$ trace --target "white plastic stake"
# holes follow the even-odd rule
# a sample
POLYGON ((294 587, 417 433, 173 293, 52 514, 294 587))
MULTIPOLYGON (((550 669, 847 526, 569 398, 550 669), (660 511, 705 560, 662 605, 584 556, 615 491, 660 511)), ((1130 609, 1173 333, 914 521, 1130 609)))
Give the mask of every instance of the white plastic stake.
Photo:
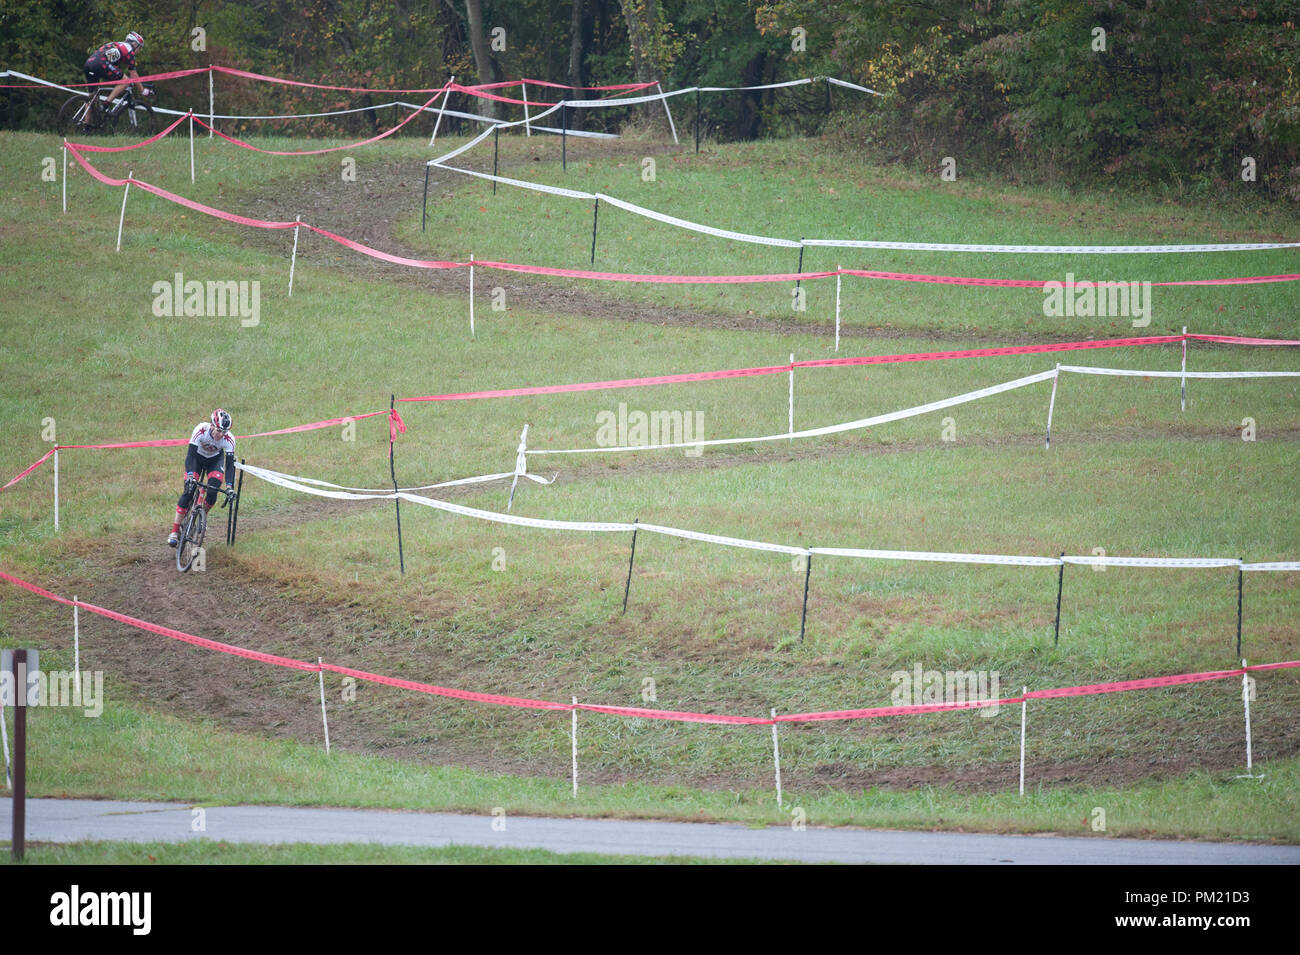
POLYGON ((1183 339, 1181 343, 1182 358, 1181 399, 1181 405, 1180 410, 1185 412, 1186 406, 1186 368, 1187 346, 1186 336, 1188 327, 1184 326, 1182 331, 1183 339))
POLYGON ((74 621, 74 672, 78 687, 81 680, 79 662, 79 614, 78 599, 75 594, 73 599, 74 621))
POLYGON ((1019 795, 1024 796, 1025 741, 1026 739, 1026 730, 1027 686, 1022 687, 1022 711, 1020 745, 1019 784, 1019 795))
MULTIPOLYGON (((1252 771, 1252 743, 1249 702, 1249 676, 1243 672, 1242 683, 1242 691, 1245 719, 1246 765, 1248 776, 1252 771)), ((1242 662, 1243 671, 1248 664, 1243 657, 1242 662)))
MULTIPOLYGON (((439 103, 438 113, 429 144, 430 148, 434 145, 445 107, 450 95, 450 88, 443 91, 441 102, 439 103)), ((448 87, 455 82, 454 74, 448 81, 448 87)))
POLYGON ((835 314, 835 351, 838 352, 840 343, 841 311, 841 285, 842 275, 838 274, 843 266, 837 264, 835 314))
POLYGON ((10 761, 6 727, 4 714, 5 708, 3 704, 0 704, 0 746, 3 750, 5 767, 5 775, 6 787, 12 789, 12 780, 10 772, 10 761))
POLYGON ((517 453, 514 476, 512 482, 507 509, 511 510, 517 484, 519 477, 527 472, 526 455, 526 442, 529 424, 525 424, 522 431, 517 453))
POLYGON ((59 487, 58 450, 56 446, 53 457, 54 487, 54 530, 59 531, 59 487))
POLYGON ((571 749, 572 771, 572 781, 573 797, 577 799, 578 785, 577 737, 577 707, 578 701, 576 695, 572 699, 574 708, 571 712, 571 749))
POLYGON ((522 83, 522 93, 524 116, 524 123, 527 137, 531 137, 530 119, 528 107, 528 100, 527 87, 526 83, 522 83))
MULTIPOLYGON (((772 726, 772 736, 774 755, 776 795, 779 809, 783 807, 783 800, 780 767, 779 746, 777 728, 777 724, 773 721, 772 726)), ((770 714, 775 721, 776 711, 773 707, 770 714)))
POLYGON ((209 97, 210 101, 209 118, 209 138, 213 138, 213 129, 215 122, 214 91, 213 75, 214 71, 209 66, 209 97))
POLYGON ((792 352, 790 356, 789 375, 789 398, 788 425, 791 441, 793 437, 794 427, 794 356, 792 352))
POLYGON ((300 224, 300 215, 295 220, 294 238, 288 289, 288 297, 292 296, 293 285, 296 262, 296 253, 298 245, 300 224))
POLYGON ((474 305, 474 257, 472 253, 470 255, 469 278, 469 310, 471 337, 475 338, 474 305))
POLYGON ((67 210, 67 142, 66 136, 63 141, 62 174, 62 210, 65 214, 67 210))
POLYGON ((129 187, 133 177, 133 170, 128 175, 127 181, 124 187, 124 193, 120 216, 116 250, 120 253, 121 239, 123 228, 125 210, 129 193, 129 187))
POLYGON ((1050 449, 1050 441, 1051 425, 1054 409, 1054 404, 1057 391, 1057 386, 1059 379, 1059 373, 1060 363, 1057 363, 1055 374, 1052 380, 1052 387, 1047 420, 1045 447, 1050 449))
POLYGON ((195 183, 194 145, 194 119, 192 108, 189 112, 189 138, 190 160, 191 184, 195 183))
POLYGON ((668 119, 675 144, 679 144, 678 136, 668 103, 667 99, 664 95, 661 85, 657 80, 656 85, 668 119))
POLYGON ((325 748, 328 756, 330 752, 330 742, 326 709, 325 692, 323 680, 323 658, 318 657, 318 663, 322 667, 318 671, 320 686, 321 709, 324 730, 325 748))

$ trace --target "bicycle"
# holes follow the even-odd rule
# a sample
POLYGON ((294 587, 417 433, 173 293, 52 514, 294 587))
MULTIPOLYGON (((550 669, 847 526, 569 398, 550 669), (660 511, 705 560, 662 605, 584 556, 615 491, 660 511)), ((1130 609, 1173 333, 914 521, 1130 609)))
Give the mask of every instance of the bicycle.
MULTIPOLYGON (((208 489, 202 481, 206 478, 206 473, 197 479, 187 479, 183 490, 192 503, 182 524, 176 549, 176 564, 179 572, 184 573, 190 569, 202 548, 207 522, 206 493, 208 489)), ((218 487, 216 492, 224 497, 220 505, 223 508, 239 499, 238 494, 230 489, 218 487)))
MULTIPOLYGON (((87 94, 77 93, 62 104, 57 117, 58 132, 65 137, 75 132, 114 134, 120 124, 123 128, 123 133, 149 137, 155 130, 155 116, 151 104, 137 99, 133 94, 133 88, 129 85, 120 98, 110 106, 104 99, 102 89, 96 89, 87 94)), ((152 94, 154 87, 150 84, 145 84, 145 88, 152 94)))

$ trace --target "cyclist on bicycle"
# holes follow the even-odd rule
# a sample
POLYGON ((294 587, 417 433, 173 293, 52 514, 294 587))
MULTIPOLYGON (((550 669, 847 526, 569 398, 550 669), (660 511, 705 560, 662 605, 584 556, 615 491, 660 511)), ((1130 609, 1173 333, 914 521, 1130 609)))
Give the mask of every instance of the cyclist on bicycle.
POLYGON ((185 464, 186 489, 179 498, 175 512, 175 519, 167 543, 175 548, 179 541, 180 526, 191 506, 198 489, 189 482, 196 482, 202 472, 207 471, 207 488, 204 506, 209 512, 215 502, 222 480, 229 474, 226 491, 232 492, 235 458, 235 436, 230 432, 231 418, 227 412, 219 408, 213 412, 209 421, 201 423, 194 428, 187 449, 185 464))
POLYGON ((109 41, 98 48, 85 63, 84 68, 88 82, 123 80, 113 88, 106 99, 110 104, 123 94, 132 80, 143 98, 152 94, 140 81, 135 66, 135 57, 143 45, 143 37, 137 32, 131 31, 124 42, 109 41))

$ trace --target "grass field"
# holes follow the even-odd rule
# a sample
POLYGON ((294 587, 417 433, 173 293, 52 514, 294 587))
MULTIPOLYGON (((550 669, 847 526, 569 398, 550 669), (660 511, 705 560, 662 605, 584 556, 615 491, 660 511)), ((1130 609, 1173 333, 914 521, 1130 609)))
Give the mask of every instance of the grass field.
MULTIPOLYGON (((1056 570, 815 558, 805 642, 797 642, 804 571, 787 557, 641 534, 627 613, 621 613, 629 537, 510 528, 408 506, 402 508, 406 574, 398 574, 392 505, 325 503, 247 479, 238 546, 212 548, 206 574, 178 577, 162 542, 180 480, 176 448, 61 453, 61 532, 52 531, 50 465, 0 496, 0 567, 61 592, 217 640, 459 688, 568 701, 641 706, 650 679, 656 707, 754 715, 888 704, 898 670, 996 671, 1005 692, 1234 666, 1237 580, 1231 570, 1066 569, 1059 646, 1053 644, 1056 570)), ((6 481, 45 451, 49 417, 63 445, 180 436, 218 403, 233 413, 237 435, 388 407, 388 398, 747 367, 833 356, 833 282, 809 283, 807 312, 793 312, 788 285, 648 286, 554 280, 477 270, 476 338, 468 333, 467 274, 392 269, 304 232, 291 299, 286 295, 291 234, 218 223, 133 189, 120 254, 113 251, 122 193, 71 173, 67 216, 41 162, 60 153, 54 137, 0 133, 2 188, 0 470, 6 481), (260 282, 261 321, 155 316, 154 282, 192 278, 260 282)), ((848 435, 711 449, 529 458, 555 485, 521 485, 513 512, 537 518, 650 522, 791 545, 1014 553, 1294 559, 1300 551, 1293 464, 1300 419, 1293 380, 1191 381, 1185 413, 1173 379, 1061 377, 1050 451, 1043 447, 1049 383, 848 435)), ((380 686, 329 686, 334 757, 314 751, 320 728, 315 678, 215 655, 83 615, 83 666, 105 669, 111 705, 98 721, 51 711, 31 783, 36 794, 434 807, 773 821, 769 731, 580 716, 581 799, 567 798, 568 717, 421 697, 380 686)), ((1251 717, 1264 780, 1245 780, 1240 688, 1234 681, 1031 705, 1027 797, 1015 795, 1019 710, 782 727, 782 768, 794 797, 816 823, 1080 832, 1091 807, 1108 807, 1109 833, 1295 841, 1298 678, 1282 670, 1259 677, 1251 717)), ((1295 240, 1293 215, 913 178, 805 143, 759 143, 677 153, 659 143, 573 144, 565 174, 553 140, 502 137, 502 174, 611 194, 685 219, 769 235, 1046 244, 1295 240), (641 180, 644 156, 656 159, 656 181, 641 180)), ((246 216, 306 221, 402 255, 588 268, 591 205, 434 171, 427 231, 419 230, 425 144, 404 140, 356 152, 357 182, 341 180, 339 156, 283 159, 198 140, 198 183, 188 184, 188 143, 182 140, 91 161, 246 216)), ((1190 331, 1300 338, 1291 283, 1156 289, 1149 328, 1118 318, 1045 319, 1040 291, 846 280, 842 356, 1190 331)), ((476 401, 404 404, 394 467, 404 486, 509 470, 524 423, 533 449, 594 446, 600 414, 627 408, 699 414, 705 438, 783 433, 787 425, 788 378, 784 374, 657 387, 476 401)), ((1178 346, 798 370, 795 427, 817 427, 931 401, 1068 363, 1176 370, 1178 346)), ((1114 257, 816 251, 805 256, 804 271, 835 266, 990 277, 1182 280, 1295 272, 1295 251, 1114 257)), ((717 240, 603 208, 595 268, 623 272, 741 274, 794 270, 792 251, 717 240)), ((239 442, 249 463, 346 485, 382 488, 389 480, 385 423, 376 417, 354 427, 239 442)), ((1297 658, 1294 574, 1256 573, 1245 577, 1244 655, 1253 663, 1297 658)), ((2 645, 38 645, 68 663, 68 612, 7 587, 0 596, 2 645)), ((1190 369, 1300 369, 1291 350, 1190 345, 1190 369)), ((448 492, 456 503, 504 511, 506 484, 448 492)), ((490 144, 458 161, 490 169, 490 144)))

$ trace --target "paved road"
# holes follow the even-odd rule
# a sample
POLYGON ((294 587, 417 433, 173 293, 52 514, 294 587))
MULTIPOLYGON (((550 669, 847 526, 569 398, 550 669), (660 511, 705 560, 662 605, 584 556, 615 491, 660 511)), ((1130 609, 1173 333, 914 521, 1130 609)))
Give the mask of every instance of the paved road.
MULTIPOLYGON (((204 831, 194 831, 193 808, 183 804, 34 799, 27 802, 27 837, 30 841, 69 842, 86 840, 179 842, 202 838, 231 842, 274 843, 373 843, 430 846, 457 844, 613 854, 676 855, 854 863, 1009 864, 1300 864, 1300 847, 1116 839, 831 829, 750 828, 741 825, 546 818, 515 816, 505 818, 503 831, 494 830, 491 815, 247 806, 207 808, 204 812, 204 831)), ((0 838, 7 837, 11 827, 12 800, 0 800, 0 838)))

